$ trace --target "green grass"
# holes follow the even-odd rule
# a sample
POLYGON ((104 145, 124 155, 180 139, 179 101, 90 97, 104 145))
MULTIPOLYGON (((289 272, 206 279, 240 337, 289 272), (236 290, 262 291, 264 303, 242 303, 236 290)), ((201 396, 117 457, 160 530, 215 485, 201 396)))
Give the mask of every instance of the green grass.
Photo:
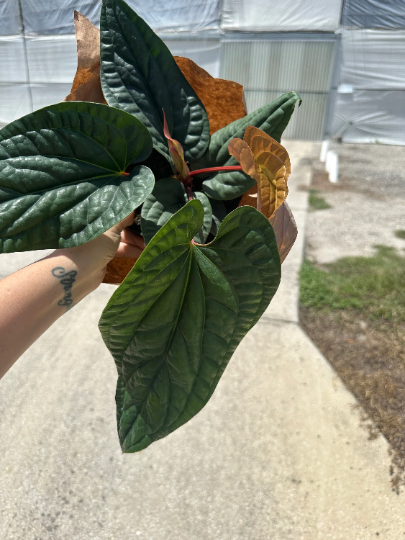
POLYGON ((400 256, 392 247, 377 246, 377 252, 375 256, 370 258, 362 257, 353 257, 343 258, 333 263, 320 268, 305 259, 300 276, 300 302, 302 306, 327 310, 346 310, 351 309, 360 310, 363 315, 372 319, 381 318, 398 322, 405 322, 405 257, 400 256))
POLYGON ((320 210, 332 208, 326 201, 324 198, 318 195, 319 191, 318 190, 310 189, 309 192, 309 201, 310 209, 313 210, 320 210))
POLYGON ((405 239, 405 230, 396 230, 395 232, 395 236, 401 239, 405 239))

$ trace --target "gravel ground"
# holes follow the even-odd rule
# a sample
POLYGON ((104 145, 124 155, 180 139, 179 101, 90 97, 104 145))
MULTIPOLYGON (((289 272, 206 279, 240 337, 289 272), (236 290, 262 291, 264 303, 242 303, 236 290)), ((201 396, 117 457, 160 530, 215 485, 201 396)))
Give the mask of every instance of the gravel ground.
POLYGON ((355 256, 359 255, 372 256, 376 245, 392 246, 401 251, 405 248, 405 240, 395 237, 395 231, 405 229, 405 148, 400 146, 339 144, 334 143, 330 147, 339 153, 339 184, 330 184, 324 169, 324 165, 318 161, 313 162, 314 174, 312 185, 330 205, 330 209, 312 212, 308 215, 306 234, 307 245, 306 250, 307 257, 320 263, 328 263, 345 256, 355 256))

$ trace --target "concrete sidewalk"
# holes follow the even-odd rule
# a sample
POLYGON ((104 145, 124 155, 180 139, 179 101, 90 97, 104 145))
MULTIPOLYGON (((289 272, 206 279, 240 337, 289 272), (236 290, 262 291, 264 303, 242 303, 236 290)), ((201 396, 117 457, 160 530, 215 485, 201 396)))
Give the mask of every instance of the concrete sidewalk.
MULTIPOLYGON (((307 202, 306 192, 295 189, 310 180, 310 160, 319 150, 317 143, 287 142, 293 167, 289 200, 300 229, 298 240, 283 267, 283 282, 269 310, 240 344, 209 403, 195 418, 174 433, 138 454, 122 456, 116 435, 114 395, 116 378, 114 364, 97 331, 97 321, 114 287, 105 285, 65 315, 23 356, 0 383, 0 540, 131 540, 135 538, 150 540, 357 540, 405 538, 405 519, 403 496, 394 495, 390 487, 388 445, 382 437, 370 442, 360 426, 354 398, 346 391, 326 361, 298 325, 298 272, 302 258, 307 202)), ((13 269, 13 256, 0 256, 0 276, 13 269)))

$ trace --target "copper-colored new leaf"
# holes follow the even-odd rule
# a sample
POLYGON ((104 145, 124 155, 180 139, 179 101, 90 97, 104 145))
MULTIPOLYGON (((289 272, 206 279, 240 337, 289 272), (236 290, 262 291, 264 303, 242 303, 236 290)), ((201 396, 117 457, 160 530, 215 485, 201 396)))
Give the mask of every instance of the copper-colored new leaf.
POLYGON ((256 168, 255 159, 251 150, 246 142, 241 139, 235 138, 229 142, 228 148, 229 154, 233 156, 239 162, 241 166, 243 171, 257 181, 257 172, 256 168))
POLYGON ((267 152, 275 155, 281 160, 286 168, 286 174, 287 180, 291 172, 291 165, 289 156, 287 151, 283 146, 270 136, 260 129, 253 126, 248 126, 245 131, 244 140, 251 149, 254 156, 256 157, 262 153, 267 152))
POLYGON ((101 88, 100 75, 100 31, 83 15, 76 11, 74 13, 74 21, 77 45, 78 65, 70 94, 66 97, 64 101, 88 101, 106 104, 101 88))
POLYGON ((284 201, 276 210, 272 215, 269 220, 274 230, 281 262, 283 263, 294 243, 298 233, 298 231, 294 217, 286 201, 284 201))
POLYGON ((257 207, 268 219, 283 202, 287 196, 288 192, 287 181, 291 171, 291 163, 286 149, 271 137, 261 130, 253 126, 248 126, 245 132, 243 141, 250 150, 255 162, 255 170, 254 174, 249 173, 237 156, 230 151, 241 164, 243 170, 257 180, 257 185, 244 194, 238 206, 248 205, 257 207))

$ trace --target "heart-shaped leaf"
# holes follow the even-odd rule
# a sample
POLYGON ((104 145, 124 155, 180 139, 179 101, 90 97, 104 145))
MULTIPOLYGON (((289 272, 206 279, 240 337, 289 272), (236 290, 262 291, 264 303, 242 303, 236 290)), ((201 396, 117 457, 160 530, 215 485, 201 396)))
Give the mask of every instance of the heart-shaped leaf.
POLYGON ((187 203, 188 197, 183 184, 176 178, 170 177, 159 180, 156 184, 152 192, 145 201, 142 207, 141 216, 141 222, 142 234, 147 245, 153 237, 172 216, 174 214, 187 203))
POLYGON ((148 129, 152 136, 154 147, 170 160, 168 148, 163 132, 163 120, 162 109, 166 112, 168 126, 171 134, 183 147, 186 161, 198 159, 206 150, 209 142, 209 122, 204 106, 181 72, 169 50, 163 42, 139 16, 122 0, 103 0, 100 22, 101 32, 101 81, 104 95, 109 105, 122 109, 136 116, 148 129))
POLYGON ((119 374, 116 397, 119 439, 124 452, 136 452, 174 431, 200 411, 210 398, 227 364, 239 342, 260 317, 276 291, 280 280, 280 262, 273 230, 266 218, 252 207, 237 208, 225 218, 214 241, 206 246, 195 246, 191 240, 203 225, 204 211, 199 200, 192 200, 172 217, 153 238, 128 276, 114 294, 104 311, 99 324, 104 341, 114 357, 119 374))
POLYGON ((270 223, 273 227, 275 234, 281 263, 283 263, 291 249, 296 239, 298 232, 297 226, 291 210, 286 201, 284 201, 275 211, 269 219, 270 223))
MULTIPOLYGON (((286 149, 279 143, 259 129, 249 125, 245 132, 244 139, 232 139, 229 145, 229 153, 234 156, 241 165, 243 171, 253 177, 257 183, 256 194, 257 209, 263 213, 266 217, 270 217, 273 213, 282 203, 288 195, 287 181, 291 171, 290 160, 286 149)), ((252 199, 254 194, 251 189, 242 198, 239 204, 241 206, 246 204, 253 205, 252 199)))
POLYGON ((124 172, 129 163, 144 161, 152 150, 152 141, 147 129, 131 115, 104 105, 84 102, 65 102, 39 110, 9 124, 0 131, 0 252, 5 253, 38 249, 72 247, 89 241, 101 234, 123 219, 142 203, 153 189, 154 179, 152 172, 146 167, 137 165, 129 175, 124 172))
MULTIPOLYGON (((246 128, 251 125, 259 128, 279 142, 284 130, 287 126, 296 105, 301 99, 294 91, 281 96, 275 101, 232 123, 213 134, 207 151, 199 160, 192 162, 191 170, 195 170, 217 166, 237 165, 237 161, 229 155, 228 146, 232 138, 243 138, 246 128)), ((219 172, 203 181, 203 189, 211 198, 222 200, 229 200, 241 196, 256 184, 250 177, 241 171, 233 171, 231 172, 219 172)))

